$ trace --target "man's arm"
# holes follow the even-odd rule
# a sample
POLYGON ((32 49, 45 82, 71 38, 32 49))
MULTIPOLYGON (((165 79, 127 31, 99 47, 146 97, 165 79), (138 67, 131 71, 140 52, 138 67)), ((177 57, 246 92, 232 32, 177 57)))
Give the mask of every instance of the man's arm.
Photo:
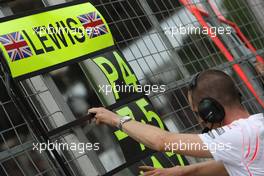
MULTIPOLYGON (((212 156, 209 150, 203 150, 203 142, 197 134, 181 134, 171 133, 150 125, 144 124, 133 120, 126 123, 124 123, 122 127, 124 132, 137 141, 154 150, 161 151, 167 151, 174 152, 180 154, 192 156, 197 157, 212 157, 212 156), (193 147, 185 147, 185 150, 181 150, 180 145, 191 146, 193 147)), ((91 113, 95 113, 96 123, 104 123, 116 127, 118 127, 120 121, 120 117, 116 114, 104 108, 93 108, 88 111, 91 113)))
POLYGON ((208 161, 191 165, 185 166, 177 166, 170 168, 155 168, 148 166, 141 166, 140 169, 141 170, 144 172, 144 176, 162 175, 163 176, 213 176, 227 176, 229 175, 226 170, 222 162, 218 162, 214 160, 209 160, 211 161, 208 161))

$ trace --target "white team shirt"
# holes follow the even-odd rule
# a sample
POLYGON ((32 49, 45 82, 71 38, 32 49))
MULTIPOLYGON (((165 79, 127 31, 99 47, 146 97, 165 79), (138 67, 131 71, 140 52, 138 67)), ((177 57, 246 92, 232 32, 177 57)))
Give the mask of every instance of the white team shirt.
POLYGON ((203 142, 209 149, 213 156, 216 161, 222 161, 224 164, 226 169, 230 176, 264 176, 264 118, 262 113, 250 116, 248 119, 243 119, 237 120, 230 124, 226 126, 213 130, 208 133, 203 134, 199 135, 203 142))

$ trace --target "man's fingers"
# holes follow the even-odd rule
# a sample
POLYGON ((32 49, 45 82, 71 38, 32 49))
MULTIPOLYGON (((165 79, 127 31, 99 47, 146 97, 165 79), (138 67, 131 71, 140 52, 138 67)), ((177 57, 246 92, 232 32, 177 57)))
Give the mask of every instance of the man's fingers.
POLYGON ((148 171, 155 170, 155 168, 150 166, 139 166, 139 169, 143 171, 148 171))
POLYGON ((92 108, 88 110, 88 113, 96 113, 101 110, 100 109, 100 108, 92 108))
POLYGON ((88 109, 88 113, 97 113, 97 108, 90 108, 92 109, 88 109))
POLYGON ((96 119, 96 125, 99 125, 100 124, 100 120, 98 119, 96 119))
POLYGON ((105 124, 112 126, 116 126, 118 115, 111 111, 110 111, 103 107, 98 107, 100 108, 92 108, 88 110, 88 113, 94 113, 92 114, 95 119, 97 119, 96 124, 104 123, 105 124))
POLYGON ((87 112, 92 113, 97 113, 100 108, 92 108, 87 110, 89 111, 87 112))
POLYGON ((152 176, 157 172, 155 170, 151 170, 151 171, 144 172, 144 176, 152 176))

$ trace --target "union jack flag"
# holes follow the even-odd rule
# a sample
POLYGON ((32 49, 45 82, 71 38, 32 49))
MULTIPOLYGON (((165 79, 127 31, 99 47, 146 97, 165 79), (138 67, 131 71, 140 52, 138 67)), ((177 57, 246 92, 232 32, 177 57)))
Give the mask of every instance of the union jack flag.
POLYGON ((97 12, 91 12, 87 14, 85 14, 78 16, 79 21, 81 22, 83 26, 86 31, 86 32, 89 37, 89 38, 93 38, 98 36, 103 35, 108 33, 106 26, 100 16, 97 12))
POLYGON ((2 43, 8 54, 11 59, 12 62, 15 61, 23 59, 29 57, 33 55, 32 52, 27 43, 24 39, 22 35, 18 32, 15 32, 0 36, 0 42, 2 43))

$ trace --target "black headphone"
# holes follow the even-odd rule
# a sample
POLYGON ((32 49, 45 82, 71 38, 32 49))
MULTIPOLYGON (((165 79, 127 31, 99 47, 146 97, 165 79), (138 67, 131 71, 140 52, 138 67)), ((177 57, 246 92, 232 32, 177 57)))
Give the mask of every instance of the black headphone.
MULTIPOLYGON (((205 122, 216 123, 221 123, 224 119, 225 115, 225 111, 223 106, 216 100, 210 97, 206 97, 208 98, 203 98, 198 104, 198 114, 205 122)), ((197 84, 200 73, 197 73, 192 79, 188 87, 188 90, 191 91, 197 86, 197 84)), ((191 97, 193 100, 192 94, 191 92, 191 97)))

